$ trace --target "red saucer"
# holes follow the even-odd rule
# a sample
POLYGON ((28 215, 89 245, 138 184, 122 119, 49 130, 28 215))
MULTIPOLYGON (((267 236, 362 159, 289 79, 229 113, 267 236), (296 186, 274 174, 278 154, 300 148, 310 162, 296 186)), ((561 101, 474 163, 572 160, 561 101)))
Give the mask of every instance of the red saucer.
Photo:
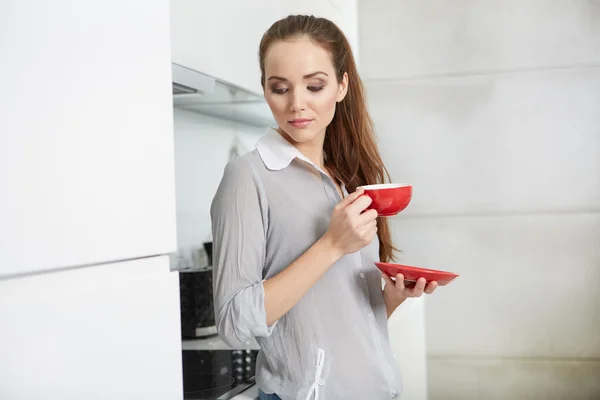
POLYGON ((435 270, 397 264, 376 262, 376 266, 383 272, 393 278, 399 273, 403 274, 406 281, 411 281, 416 282, 420 277, 425 278, 427 282, 436 281, 440 287, 449 283, 460 275, 446 271, 435 270))

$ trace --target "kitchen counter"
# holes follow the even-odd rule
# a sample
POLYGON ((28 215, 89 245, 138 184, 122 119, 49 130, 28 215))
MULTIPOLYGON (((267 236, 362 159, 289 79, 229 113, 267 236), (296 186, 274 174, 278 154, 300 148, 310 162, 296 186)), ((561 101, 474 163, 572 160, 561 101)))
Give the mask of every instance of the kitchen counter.
POLYGON ((260 347, 257 342, 253 339, 245 345, 234 349, 229 346, 221 340, 219 336, 215 335, 210 337, 197 339, 186 339, 182 340, 182 350, 260 350, 260 347))
POLYGON ((254 400, 258 399, 258 386, 254 385, 248 389, 240 394, 234 397, 232 400, 254 400))
POLYGON ((254 383, 254 379, 252 379, 252 383, 248 384, 249 383, 242 384, 221 396, 216 400, 256 400, 258 397, 258 386, 254 383))

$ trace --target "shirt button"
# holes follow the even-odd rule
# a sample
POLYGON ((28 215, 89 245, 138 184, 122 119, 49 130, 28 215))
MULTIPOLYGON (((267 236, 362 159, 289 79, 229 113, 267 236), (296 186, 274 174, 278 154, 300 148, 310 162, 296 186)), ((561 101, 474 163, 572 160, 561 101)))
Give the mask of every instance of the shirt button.
POLYGON ((318 384, 322 386, 325 383, 323 378, 321 378, 318 380, 318 384))
POLYGON ((371 313, 369 313, 369 317, 372 321, 374 319, 374 315, 371 313))
POLYGON ((360 274, 360 278, 364 278, 363 279, 365 278, 365 274, 361 272, 360 274))

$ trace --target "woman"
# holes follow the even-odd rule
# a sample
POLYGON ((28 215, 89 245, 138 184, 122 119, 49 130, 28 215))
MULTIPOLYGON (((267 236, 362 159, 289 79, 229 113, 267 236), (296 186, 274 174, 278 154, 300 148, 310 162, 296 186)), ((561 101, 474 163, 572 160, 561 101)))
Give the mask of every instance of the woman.
POLYGON ((340 30, 329 20, 307 16, 291 16, 275 23, 262 38, 259 53, 264 95, 278 125, 277 129, 270 128, 253 151, 228 164, 212 205, 215 309, 219 334, 230 346, 237 347, 255 337, 261 348, 257 361, 256 377, 262 399, 345 399, 376 400, 397 397, 401 390, 401 381, 388 339, 387 319, 406 298, 433 292, 437 283, 426 284, 422 278, 413 289, 405 288, 401 274, 394 281, 384 274, 386 285, 382 291, 381 275, 373 262, 392 260, 394 250, 386 218, 377 218, 376 210, 367 210, 371 200, 357 186, 382 182, 388 175, 378 152, 360 81, 349 43, 340 30))

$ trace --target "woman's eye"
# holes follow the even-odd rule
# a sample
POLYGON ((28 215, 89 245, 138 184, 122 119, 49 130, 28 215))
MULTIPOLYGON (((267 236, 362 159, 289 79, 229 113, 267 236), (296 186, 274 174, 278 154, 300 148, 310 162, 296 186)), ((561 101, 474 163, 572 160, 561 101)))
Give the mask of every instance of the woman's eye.
POLYGON ((308 86, 308 90, 312 91, 313 92, 317 92, 323 89, 325 87, 323 86, 308 86))
POLYGON ((284 94, 289 89, 285 88, 273 88, 272 91, 272 93, 279 94, 284 94))

